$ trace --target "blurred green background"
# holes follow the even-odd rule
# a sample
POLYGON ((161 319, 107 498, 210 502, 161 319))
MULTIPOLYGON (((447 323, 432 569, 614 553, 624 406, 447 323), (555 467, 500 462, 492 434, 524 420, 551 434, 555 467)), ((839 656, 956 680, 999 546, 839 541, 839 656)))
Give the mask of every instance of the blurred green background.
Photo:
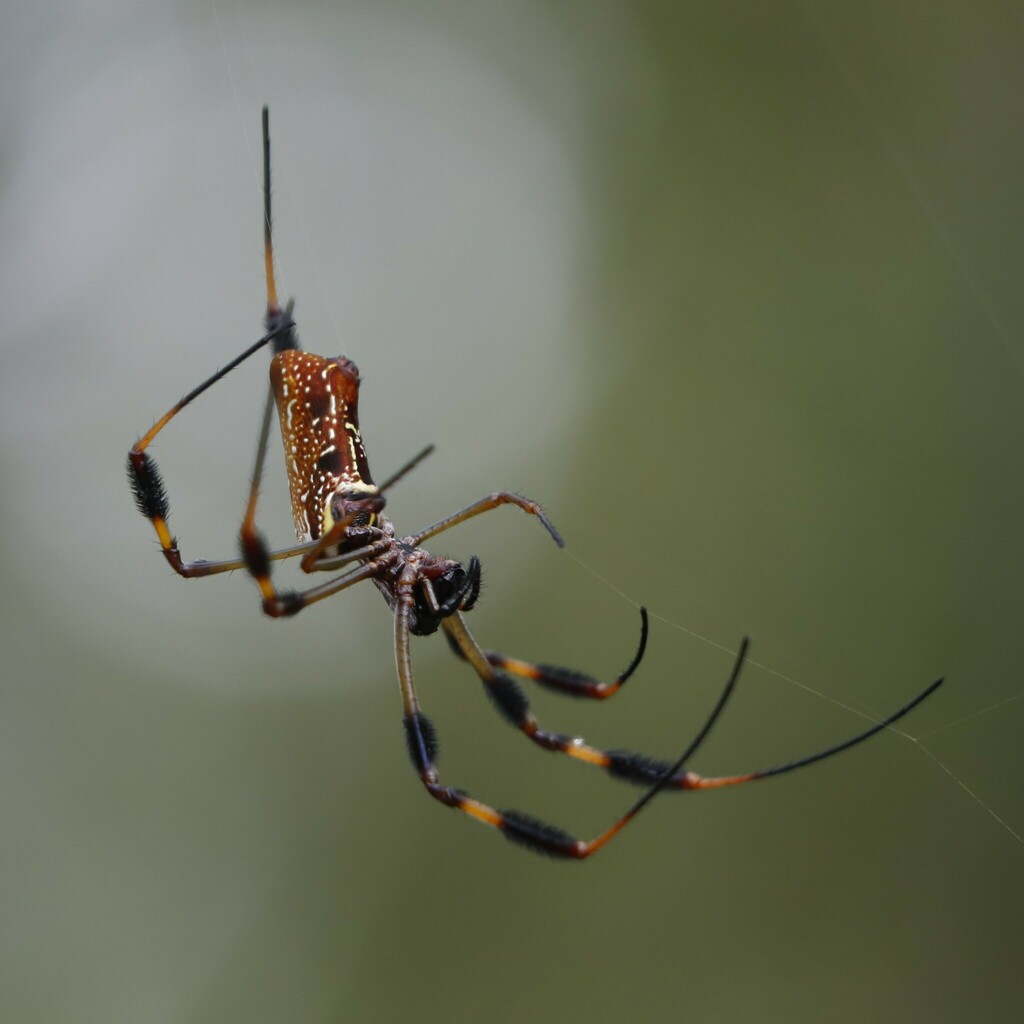
MULTIPOLYGON (((1018 4, 628 2, 56 2, 3 13, 0 181, 0 498, 3 682, 0 692, 0 1017, 7 1022, 440 1021, 1005 1021, 1019 1013, 1024 920, 1023 682, 1019 662, 1024 476, 1023 8, 1018 4), (716 697, 741 635, 751 634, 753 660, 736 701, 693 767, 711 774, 776 764, 846 738, 902 703, 942 673, 949 683, 895 733, 807 772, 727 792, 661 797, 616 843, 582 866, 535 858, 425 798, 405 757, 386 608, 369 585, 283 623, 264 619, 247 578, 186 582, 171 575, 125 487, 122 464, 131 441, 188 389, 258 336, 263 309, 257 130, 261 103, 272 105, 280 272, 308 349, 353 356, 363 372, 363 431, 378 479, 430 440, 439 451, 394 491, 389 508, 399 530, 412 530, 498 487, 541 499, 570 543, 560 554, 530 520, 503 510, 438 539, 435 551, 483 558, 487 587, 471 622, 486 647, 614 675, 634 647, 640 601, 654 613, 648 661, 617 700, 594 708, 539 694, 534 707, 550 727, 666 756, 681 749, 716 697)), ((413 645, 422 702, 441 732, 443 777, 500 806, 520 807, 591 836, 625 808, 632 790, 533 748, 496 718, 471 675, 436 638, 413 645)), ((156 446, 187 558, 233 553, 266 374, 257 359, 174 424, 156 446)), ((292 533, 277 451, 264 488, 264 528, 282 544, 292 533)))

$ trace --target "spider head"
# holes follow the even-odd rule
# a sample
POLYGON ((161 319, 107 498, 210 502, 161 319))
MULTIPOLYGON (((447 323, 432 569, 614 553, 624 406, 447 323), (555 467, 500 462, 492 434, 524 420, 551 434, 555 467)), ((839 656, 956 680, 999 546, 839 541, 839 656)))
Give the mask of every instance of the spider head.
POLYGON ((448 559, 438 558, 421 567, 422 576, 431 585, 438 609, 433 609, 424 586, 417 587, 415 591, 415 602, 410 619, 410 633, 420 636, 430 635, 437 630, 442 620, 458 611, 469 611, 474 605, 479 595, 481 580, 481 567, 478 557, 472 556, 467 567, 448 559))

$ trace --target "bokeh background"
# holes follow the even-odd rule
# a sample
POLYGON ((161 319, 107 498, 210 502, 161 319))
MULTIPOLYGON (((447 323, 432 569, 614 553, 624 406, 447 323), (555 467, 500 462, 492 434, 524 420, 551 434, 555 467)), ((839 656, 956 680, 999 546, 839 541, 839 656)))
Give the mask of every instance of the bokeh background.
MULTIPOLYGON (((456 2, 277 3, 59 0, 4 11, 0 172, 0 602, 0 1017, 9 1022, 436 1021, 1004 1021, 1019 1012, 1024 931, 1023 681, 1019 661, 1024 505, 1024 208, 1024 8, 1017 3, 456 2), (582 866, 535 858, 424 797, 405 758, 386 609, 369 585, 283 623, 264 619, 246 577, 186 582, 172 575, 128 496, 122 465, 130 442, 183 393, 259 335, 263 307, 257 130, 261 104, 272 105, 280 277, 310 350, 351 355, 363 370, 363 432, 379 479, 429 440, 439 451, 390 497, 397 528, 412 530, 497 487, 540 498, 570 543, 561 554, 527 517, 501 510, 438 540, 434 550, 484 560, 487 589, 471 621, 485 646, 614 675, 634 648, 641 601, 654 615, 648 661, 617 700, 594 708, 539 694, 535 708, 552 727, 667 756, 682 747, 716 697, 742 634, 754 640, 740 695, 693 768, 714 774, 778 763, 848 737, 944 673, 949 683, 896 732, 807 772, 731 791, 659 798, 616 843, 582 866)), ((494 716, 472 675, 436 639, 413 646, 423 704, 441 731, 444 778, 502 806, 522 807, 586 836, 601 830, 635 795, 626 787, 533 748, 494 716)), ((186 557, 233 553, 267 371, 258 358, 195 405, 157 443, 186 557)), ((280 544, 292 536, 277 450, 264 488, 264 528, 280 544)))

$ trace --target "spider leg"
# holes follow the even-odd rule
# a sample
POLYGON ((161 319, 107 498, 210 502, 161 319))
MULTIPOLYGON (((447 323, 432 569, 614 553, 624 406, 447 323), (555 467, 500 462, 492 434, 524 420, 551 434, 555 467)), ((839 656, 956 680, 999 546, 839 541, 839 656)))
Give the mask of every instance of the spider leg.
MULTIPOLYGON (((138 510, 152 522, 165 557, 175 572, 185 577, 206 576, 247 567, 245 560, 210 561, 202 559, 186 562, 182 558, 177 542, 168 529, 169 506, 163 481, 155 460, 145 450, 170 421, 194 400, 261 349, 271 343, 275 353, 299 346, 292 317, 293 303, 289 302, 283 311, 278 305, 273 270, 271 222, 269 124, 268 109, 263 108, 264 193, 264 224, 267 295, 266 334, 184 396, 130 449, 127 462, 129 482, 138 510)), ((306 554, 310 545, 298 545, 265 554, 272 561, 306 554)), ((265 412, 256 466, 261 468, 266 444, 270 401, 265 412)), ((250 505, 254 506, 254 498, 250 493, 250 505)))
MULTIPOLYGON (((775 767, 742 774, 706 777, 690 771, 678 771, 682 763, 673 768, 669 762, 640 753, 627 750, 606 750, 589 745, 580 738, 543 729, 530 709, 529 701, 519 685, 506 675, 498 671, 486 652, 481 649, 468 629, 462 616, 456 614, 441 623, 450 642, 464 659, 470 662, 500 714, 533 742, 544 749, 561 753, 588 764, 603 768, 616 777, 635 784, 648 785, 660 780, 666 788, 688 790, 726 787, 783 774, 825 759, 857 745, 893 724, 909 712, 941 685, 942 679, 935 682, 902 708, 858 735, 826 750, 775 767)), ((745 653, 747 644, 745 639, 741 649, 745 653)))
MULTIPOLYGON (((638 647, 629 665, 612 682, 603 682, 577 670, 545 664, 532 663, 509 657, 498 652, 482 650, 482 654, 493 667, 536 682, 545 688, 572 697, 581 697, 601 700, 614 696, 637 669, 644 655, 648 637, 648 616, 646 608, 641 607, 641 633, 638 647)), ((445 636, 453 652, 464 661, 467 657, 458 641, 449 631, 445 636)), ((468 611, 471 606, 465 604, 461 610, 468 611)))
POLYGON ((384 538, 379 540, 375 540, 364 547, 330 558, 322 558, 315 562, 309 571, 333 571, 356 560, 373 559, 377 558, 392 548, 393 542, 390 538, 384 538))
MULTIPOLYGON (((945 679, 939 678, 933 682, 907 704, 866 730, 823 751, 768 769, 764 769, 741 775, 705 777, 691 772, 684 773, 670 783, 681 789, 700 789, 717 788, 781 775, 819 762, 858 745, 878 733, 886 729, 905 716, 940 687, 945 679)), ((653 762, 656 770, 658 762, 653 762)))
POLYGON ((544 749, 561 753, 580 761, 600 767, 646 785, 659 778, 668 769, 668 763, 658 762, 660 771, 652 771, 653 760, 630 752, 607 752, 586 744, 582 739, 544 729, 531 711, 529 701, 519 684, 497 669, 472 636, 461 614, 456 613, 441 623, 452 646, 457 650, 461 657, 472 665, 499 713, 533 742, 544 749))
POLYGON ((367 579, 379 576, 385 567, 394 561, 395 555, 390 541, 378 541, 334 559, 324 561, 320 567, 330 569, 352 561, 367 560, 363 563, 331 581, 300 591, 280 591, 272 582, 270 572, 270 555, 261 536, 249 525, 243 524, 241 539, 244 563, 261 591, 263 612, 272 617, 282 617, 295 615, 306 607, 367 579))
POLYGON ((471 518, 496 508, 504 504, 512 504, 537 517, 559 547, 564 547, 564 541, 539 504, 522 496, 509 492, 495 492, 446 517, 409 538, 412 545, 419 546, 424 540, 451 528, 471 518))
MULTIPOLYGON (((177 542, 168 528, 169 505, 164 484, 156 462, 146 450, 163 428, 187 405, 260 349, 271 343, 277 349, 295 344, 290 305, 284 313, 279 312, 267 333, 237 357, 187 394, 156 422, 152 428, 130 449, 127 461, 129 484, 139 512, 153 523, 164 556, 176 573, 185 577, 207 576, 245 567, 245 562, 237 560, 211 561, 200 559, 189 562, 183 560, 177 542)), ((289 558, 305 553, 306 546, 293 546, 268 554, 273 559, 289 558)))
POLYGON ((745 655, 746 641, 742 644, 729 680, 716 706, 701 730, 675 763, 667 766, 665 774, 653 782, 642 796, 613 824, 591 840, 580 840, 558 827, 517 810, 499 810, 471 797, 461 790, 441 784, 436 766, 437 742, 433 726, 420 709, 414 687, 409 649, 409 619, 413 601, 410 588, 400 589, 395 606, 395 647, 397 668, 403 703, 405 729, 410 756, 424 786, 430 795, 446 806, 457 809, 482 823, 498 829, 511 841, 534 851, 565 859, 582 860, 595 853, 618 834, 671 780, 680 767, 699 748, 723 709, 735 686, 745 655))
POLYGON ((333 558, 323 558, 324 554, 328 549, 337 545, 346 539, 348 527, 352 524, 355 517, 351 515, 346 517, 340 521, 333 524, 330 529, 313 543, 300 564, 303 571, 309 573, 327 568, 334 568, 352 560, 351 556, 346 554, 333 558))

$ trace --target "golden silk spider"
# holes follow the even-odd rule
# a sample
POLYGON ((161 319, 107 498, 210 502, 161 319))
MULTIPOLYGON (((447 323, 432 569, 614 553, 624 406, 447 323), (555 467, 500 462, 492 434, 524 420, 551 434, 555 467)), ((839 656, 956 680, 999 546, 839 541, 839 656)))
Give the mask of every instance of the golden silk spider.
POLYGON ((268 109, 263 108, 264 256, 268 300, 264 336, 177 402, 130 450, 127 465, 130 485, 139 511, 153 523, 164 556, 176 573, 185 577, 207 576, 238 569, 247 569, 261 590, 263 611, 273 617, 290 616, 361 581, 372 580, 393 612, 396 659, 408 752, 423 785, 434 799, 502 832, 507 838, 537 852, 568 859, 584 860, 608 843, 663 789, 698 790, 739 784, 791 772, 855 746, 902 718, 941 684, 941 678, 899 710, 853 738, 817 753, 773 768, 736 775, 703 777, 685 767, 709 734, 735 688, 749 643, 743 639, 723 692, 700 730, 678 758, 671 763, 626 750, 601 750, 577 738, 542 729, 514 675, 569 696, 603 699, 613 696, 633 674, 644 655, 648 631, 647 610, 642 609, 639 645, 628 668, 606 683, 574 670, 530 663, 480 648, 463 618, 480 596, 481 566, 475 555, 465 564, 428 554, 422 542, 476 516, 508 503, 537 518, 560 547, 562 539, 537 502, 509 492, 494 492, 410 536, 398 537, 385 512, 385 492, 432 451, 429 445, 380 486, 373 483, 358 425, 359 373, 348 357, 325 358, 300 349, 289 303, 282 309, 278 304, 273 266, 268 109), (439 781, 435 730, 420 708, 412 673, 409 635, 426 636, 442 628, 454 653, 473 668, 499 713, 538 746, 604 769, 613 776, 645 787, 644 793, 618 820, 590 841, 578 840, 562 829, 519 811, 497 809, 439 781), (273 352, 270 368, 271 393, 266 401, 250 491, 240 531, 241 559, 185 562, 167 525, 169 506, 160 473, 147 448, 176 414, 250 356, 268 345, 273 352), (299 544, 272 552, 255 527, 256 504, 274 404, 277 408, 299 544), (297 557, 304 573, 345 570, 323 584, 299 591, 279 591, 270 578, 273 562, 297 557))

